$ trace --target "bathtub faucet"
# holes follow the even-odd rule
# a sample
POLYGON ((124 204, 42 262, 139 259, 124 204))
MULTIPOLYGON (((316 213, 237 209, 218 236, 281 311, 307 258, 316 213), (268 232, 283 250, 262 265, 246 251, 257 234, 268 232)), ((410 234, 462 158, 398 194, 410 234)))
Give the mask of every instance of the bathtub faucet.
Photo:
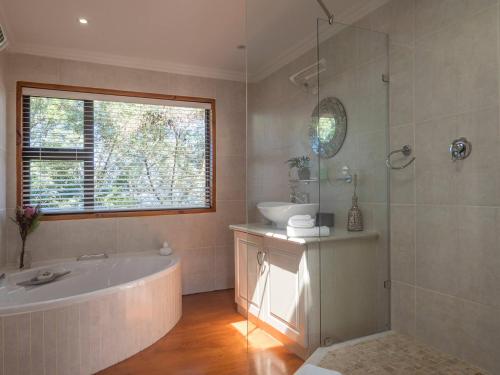
POLYGON ((99 254, 85 254, 77 257, 76 261, 82 261, 98 259, 106 259, 110 257, 105 253, 101 253, 99 254))

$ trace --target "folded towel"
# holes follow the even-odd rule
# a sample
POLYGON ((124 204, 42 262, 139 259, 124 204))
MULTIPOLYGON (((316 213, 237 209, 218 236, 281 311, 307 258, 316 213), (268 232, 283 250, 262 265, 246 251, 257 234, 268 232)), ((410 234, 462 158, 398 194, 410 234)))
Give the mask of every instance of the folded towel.
POLYGON ((308 220, 312 218, 312 216, 308 214, 304 215, 295 215, 291 216, 291 219, 304 220, 308 220))
POLYGON ((309 215, 295 215, 291 217, 290 217, 288 221, 288 225, 293 227, 300 228, 311 228, 315 226, 315 219, 313 218, 309 215))
POLYGON ((314 365, 310 364, 304 364, 296 373, 295 371, 295 375, 341 375, 340 373, 336 371, 318 367, 314 365))
POLYGON ((290 237, 311 237, 322 236, 320 237, 329 236, 330 234, 330 228, 325 226, 320 227, 304 228, 298 228, 290 226, 287 226, 287 236, 290 237))

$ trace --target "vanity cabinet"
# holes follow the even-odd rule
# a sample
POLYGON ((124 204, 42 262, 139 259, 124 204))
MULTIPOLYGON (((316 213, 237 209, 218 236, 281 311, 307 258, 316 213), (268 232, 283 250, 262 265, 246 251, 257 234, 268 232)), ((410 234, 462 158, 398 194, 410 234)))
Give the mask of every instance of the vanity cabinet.
POLYGON ((317 238, 297 239, 288 238, 284 231, 256 224, 229 226, 234 232, 235 264, 235 300, 239 312, 256 325, 272 335, 300 357, 306 358, 319 346, 328 342, 339 342, 361 335, 371 334, 379 330, 373 312, 377 306, 376 291, 377 285, 376 248, 377 235, 373 232, 354 234, 340 231, 327 238, 322 238, 321 243, 317 238))
POLYGON ((263 323, 268 330, 272 329, 277 338, 297 346, 296 351, 301 352, 300 347, 307 348, 306 295, 305 279, 306 271, 306 246, 291 244, 285 241, 234 231, 235 245, 235 268, 236 272, 235 293, 236 302, 241 311, 250 313, 249 318, 256 323, 263 323))

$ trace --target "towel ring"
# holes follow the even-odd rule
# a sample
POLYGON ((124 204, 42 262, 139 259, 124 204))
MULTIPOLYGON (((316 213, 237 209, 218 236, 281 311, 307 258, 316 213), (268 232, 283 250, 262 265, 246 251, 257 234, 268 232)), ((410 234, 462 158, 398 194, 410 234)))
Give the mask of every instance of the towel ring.
POLYGON ((392 151, 387 155, 386 164, 388 168, 396 170, 400 170, 405 168, 411 164, 413 163, 416 158, 412 157, 409 161, 402 165, 398 166, 396 166, 392 165, 391 160, 391 156, 397 153, 401 153, 406 157, 410 156, 412 152, 411 146, 407 145, 403 145, 401 149, 394 150, 392 151))

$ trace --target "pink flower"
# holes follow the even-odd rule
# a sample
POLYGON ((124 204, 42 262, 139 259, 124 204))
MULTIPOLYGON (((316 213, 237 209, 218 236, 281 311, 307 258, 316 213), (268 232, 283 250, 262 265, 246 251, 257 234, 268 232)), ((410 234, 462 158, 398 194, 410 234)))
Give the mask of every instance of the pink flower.
POLYGON ((36 213, 36 207, 30 206, 24 206, 24 216, 29 219, 33 217, 36 213))

